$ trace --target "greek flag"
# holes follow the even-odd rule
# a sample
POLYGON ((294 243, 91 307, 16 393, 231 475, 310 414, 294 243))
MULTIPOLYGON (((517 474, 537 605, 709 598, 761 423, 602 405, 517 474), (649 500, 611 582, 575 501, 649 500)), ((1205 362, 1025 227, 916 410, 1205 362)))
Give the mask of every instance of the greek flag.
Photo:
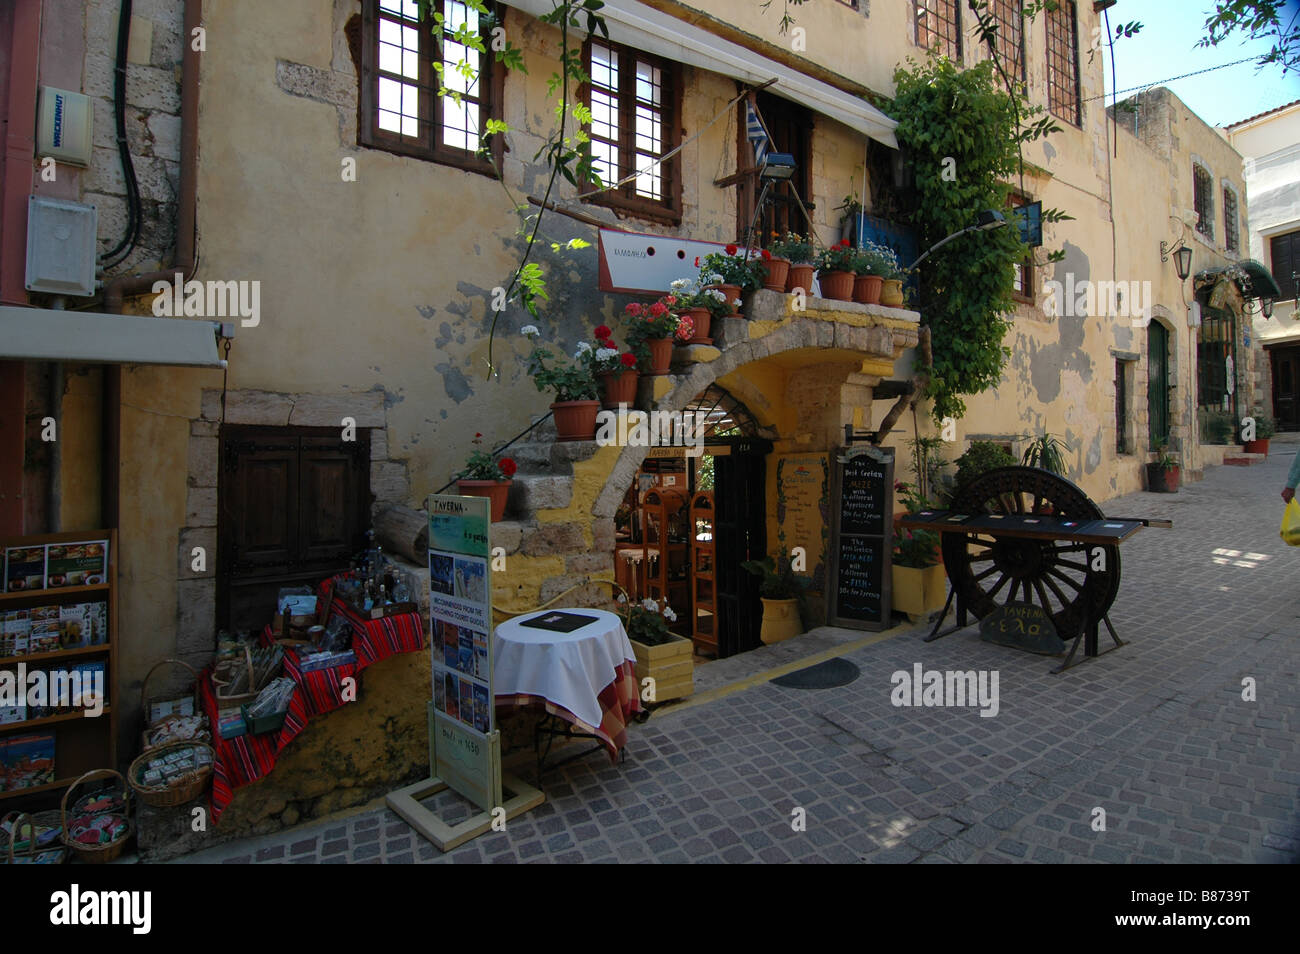
POLYGON ((771 145, 752 103, 746 102, 747 114, 747 137, 753 148, 756 168, 762 168, 771 145))

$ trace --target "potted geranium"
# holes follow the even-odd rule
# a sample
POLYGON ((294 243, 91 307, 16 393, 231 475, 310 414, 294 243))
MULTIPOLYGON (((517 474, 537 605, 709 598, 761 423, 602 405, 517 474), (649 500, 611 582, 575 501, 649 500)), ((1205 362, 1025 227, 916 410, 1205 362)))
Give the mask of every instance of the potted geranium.
POLYGON ((791 264, 790 260, 767 249, 762 249, 759 256, 765 271, 764 288, 777 292, 784 293, 789 270, 791 264))
POLYGON ((772 255, 789 261, 784 291, 789 292, 801 287, 806 293, 810 291, 814 274, 813 262, 815 254, 813 246, 806 237, 788 231, 783 235, 772 242, 769 247, 772 255))
POLYGON ((853 262, 853 270, 855 275, 853 293, 853 301, 857 303, 876 304, 880 302, 880 293, 885 267, 882 259, 871 246, 856 250, 853 262))
POLYGON ((791 568, 790 560, 783 550, 778 561, 769 555, 760 560, 749 560, 741 563, 741 568, 761 578, 759 592, 763 610, 760 637, 764 643, 770 644, 786 640, 803 632, 800 610, 801 585, 791 568))
POLYGON ((704 257, 700 270, 700 284, 705 287, 715 286, 726 296, 726 300, 735 304, 735 314, 739 309, 739 300, 743 295, 754 291, 763 286, 767 274, 761 259, 748 253, 742 254, 737 245, 730 244, 725 247, 725 253, 710 253, 704 257))
MULTIPOLYGON (((552 390, 555 400, 550 406, 560 441, 595 440, 596 420, 601 405, 597 398, 597 384, 590 361, 586 356, 591 349, 590 345, 580 347, 572 363, 567 365, 555 364, 548 367, 547 362, 556 360, 556 356, 547 348, 535 345, 528 359, 527 368, 539 391, 552 390)), ((540 336, 538 329, 531 324, 521 329, 521 334, 535 342, 540 336)))
POLYGON ((631 349, 648 364, 649 374, 657 376, 668 374, 674 337, 680 318, 674 311, 679 305, 676 295, 668 295, 649 305, 631 303, 627 305, 625 311, 632 321, 627 336, 631 349))
POLYGON ((503 520, 511 479, 518 469, 515 461, 507 456, 497 459, 489 452, 482 448, 482 433, 476 433, 473 443, 475 448, 468 457, 465 467, 456 474, 458 493, 462 495, 485 497, 490 500, 492 523, 503 520))
POLYGON ((672 633, 668 625, 677 620, 676 614, 665 602, 662 608, 652 598, 628 605, 626 597, 620 595, 619 604, 626 607, 625 626, 635 657, 635 672, 638 685, 652 687, 653 695, 648 701, 658 702, 689 695, 693 692, 693 643, 691 639, 672 633))
POLYGON ((1179 460, 1168 452, 1165 443, 1157 445, 1157 459, 1147 464, 1148 488, 1151 492, 1164 493, 1175 493, 1179 491, 1180 473, 1179 460))
POLYGON ((732 305, 726 298, 725 292, 716 287, 702 288, 699 282, 691 279, 679 279, 669 283, 677 302, 676 307, 684 324, 689 320, 691 334, 686 336, 686 341, 682 342, 682 330, 679 325, 677 333, 679 343, 702 344, 711 344, 713 340, 709 336, 713 320, 722 318, 733 314, 732 305))
POLYGON ((622 405, 635 405, 638 378, 637 357, 631 350, 620 354, 612 338, 612 333, 608 326, 602 324, 593 330, 598 343, 594 349, 587 349, 582 357, 590 362, 590 366, 600 386, 602 396, 602 406, 606 409, 617 409, 622 405))
POLYGON ((852 301, 855 275, 854 269, 857 259, 857 251, 851 247, 848 239, 841 239, 839 243, 824 250, 815 257, 822 298, 844 301, 852 301))

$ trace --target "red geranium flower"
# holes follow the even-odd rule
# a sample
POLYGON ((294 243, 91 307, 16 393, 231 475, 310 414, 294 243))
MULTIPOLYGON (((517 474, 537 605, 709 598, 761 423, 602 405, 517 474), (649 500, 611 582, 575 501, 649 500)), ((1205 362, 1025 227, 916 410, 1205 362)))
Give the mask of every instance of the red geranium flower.
POLYGON ((482 438, 482 433, 478 432, 476 432, 475 438, 478 439, 478 438, 482 438))
POLYGON ((725 248, 726 254, 732 256, 736 255, 738 251, 738 247, 734 244, 728 244, 725 248))
POLYGON ((840 240, 839 245, 842 247, 849 247, 850 243, 849 239, 845 238, 840 240))
POLYGON ((667 295, 662 299, 665 303, 669 305, 673 305, 677 303, 677 298, 673 295, 667 295))
POLYGON ((764 261, 770 261, 772 257, 768 249, 761 249, 761 256, 764 261))
POLYGON ((642 306, 637 303, 629 303, 625 308, 625 313, 634 317, 639 316, 642 306))
POLYGON ((668 310, 666 306, 660 302, 656 302, 649 307, 649 314, 656 317, 662 316, 668 310))
POLYGON ((499 460, 498 465, 503 474, 510 479, 517 471, 517 464, 512 458, 504 457, 499 460))
POLYGON ((597 339, 602 340, 602 341, 607 338, 612 334, 611 329, 602 324, 594 329, 594 333, 597 339))
POLYGON ((635 354, 629 352, 623 354, 620 359, 623 365, 628 368, 634 368, 637 363, 637 358, 635 354))

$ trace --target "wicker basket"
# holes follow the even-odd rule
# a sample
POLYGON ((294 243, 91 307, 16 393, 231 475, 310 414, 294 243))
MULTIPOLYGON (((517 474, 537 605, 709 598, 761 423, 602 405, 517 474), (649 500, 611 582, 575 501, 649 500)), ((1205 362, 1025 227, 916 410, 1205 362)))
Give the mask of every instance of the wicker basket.
POLYGON ((255 676, 251 653, 247 645, 243 645, 244 661, 247 668, 247 681, 248 691, 230 691, 229 687, 232 683, 232 678, 222 678, 214 669, 213 680, 216 701, 219 709, 237 708, 241 704, 254 700, 258 696, 258 691, 254 685, 255 676))
POLYGON ((198 797, 204 791, 212 776, 215 753, 210 745, 194 741, 179 741, 159 746, 150 751, 143 753, 134 760, 128 770, 128 781, 142 802, 154 807, 172 807, 186 803, 198 797), (148 785, 138 780, 147 762, 171 751, 179 751, 185 749, 206 750, 209 756, 208 763, 171 782, 160 785, 148 785))
POLYGON ((111 769, 101 769, 87 772, 71 784, 63 796, 61 803, 61 812, 62 838, 65 845, 84 863, 108 863, 120 857, 134 832, 134 825, 130 822, 129 814, 125 815, 126 829, 118 838, 106 844, 96 845, 84 845, 73 841, 68 829, 67 804, 72 793, 80 784, 104 778, 116 778, 123 789, 125 802, 129 813, 131 792, 121 774, 111 769))
MULTIPOLYGON (((148 721, 151 702, 148 689, 150 678, 160 669, 169 665, 179 666, 188 671, 194 679, 194 687, 192 694, 194 715, 202 720, 202 727, 193 740, 200 742, 211 742, 211 733, 206 714, 203 709, 197 691, 199 675, 192 667, 179 659, 167 658, 155 664, 143 680, 141 689, 142 705, 146 722, 141 738, 142 752, 147 752, 169 743, 163 742, 150 744, 150 736, 168 720, 174 717, 166 716, 152 723, 148 721)), ((172 740, 176 741, 190 741, 192 740, 172 740)))
POLYGON ((63 846, 60 828, 60 835, 51 848, 38 848, 33 837, 23 852, 15 854, 16 837, 25 821, 32 827, 34 833, 37 827, 43 825, 57 827, 61 824, 61 814, 56 811, 46 811, 33 814, 14 812, 7 814, 0 822, 10 821, 12 825, 8 841, 8 852, 2 863, 11 864, 60 864, 67 860, 68 850, 63 846))

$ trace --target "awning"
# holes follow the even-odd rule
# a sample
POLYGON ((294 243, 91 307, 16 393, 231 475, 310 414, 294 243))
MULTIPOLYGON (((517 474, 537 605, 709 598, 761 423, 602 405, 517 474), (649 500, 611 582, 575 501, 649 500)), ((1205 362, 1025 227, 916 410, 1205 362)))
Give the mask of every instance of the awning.
MULTIPOLYGON (((749 83, 759 84, 775 78, 778 82, 768 90, 838 121, 891 148, 898 148, 894 132, 897 123, 882 112, 861 99, 684 21, 633 0, 606 0, 599 12, 608 25, 611 41, 749 83)), ((552 13, 554 7, 552 0, 505 0, 509 5, 535 16, 552 13)))
POLYGON ((149 364, 219 368, 224 365, 218 354, 217 336, 221 324, 207 320, 162 318, 4 306, 0 306, 0 359, 120 364, 149 364))
POLYGON ((1245 299, 1280 299, 1281 291, 1269 269, 1258 261, 1246 259, 1228 266, 1222 266, 1203 270, 1195 275, 1195 285, 1211 285, 1217 282, 1220 275, 1230 273, 1245 299))

